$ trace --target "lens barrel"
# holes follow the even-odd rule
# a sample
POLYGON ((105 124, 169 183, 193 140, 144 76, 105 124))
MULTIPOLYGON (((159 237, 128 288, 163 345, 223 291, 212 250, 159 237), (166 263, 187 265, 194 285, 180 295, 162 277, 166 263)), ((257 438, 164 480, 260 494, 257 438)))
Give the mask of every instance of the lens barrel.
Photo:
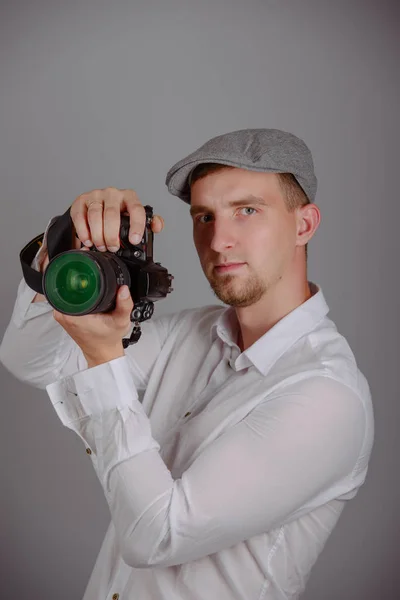
POLYGON ((114 309, 116 296, 119 287, 125 284, 130 287, 131 281, 130 273, 122 260, 112 253, 107 252, 71 250, 59 254, 50 261, 43 276, 43 291, 47 300, 57 311, 69 315, 82 315, 107 312, 114 309))

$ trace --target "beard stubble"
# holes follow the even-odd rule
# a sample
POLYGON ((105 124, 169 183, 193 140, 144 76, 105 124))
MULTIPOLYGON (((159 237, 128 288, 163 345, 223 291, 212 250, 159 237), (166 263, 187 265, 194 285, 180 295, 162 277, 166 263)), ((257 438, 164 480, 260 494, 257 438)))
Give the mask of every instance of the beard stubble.
POLYGON ((213 270, 210 275, 205 274, 215 295, 225 304, 235 307, 246 307, 258 302, 268 289, 268 285, 253 274, 243 277, 231 274, 214 275, 213 270))

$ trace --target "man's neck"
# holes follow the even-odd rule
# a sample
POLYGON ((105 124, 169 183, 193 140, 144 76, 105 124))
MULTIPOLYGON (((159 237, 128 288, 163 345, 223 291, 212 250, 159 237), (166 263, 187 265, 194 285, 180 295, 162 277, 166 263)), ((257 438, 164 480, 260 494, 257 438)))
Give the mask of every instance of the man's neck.
POLYGON ((272 287, 264 297, 257 303, 245 308, 236 308, 236 314, 239 325, 238 336, 237 342, 242 352, 248 348, 273 327, 277 323, 289 313, 309 299, 312 295, 308 280, 296 289, 290 288, 284 289, 284 286, 277 285, 272 287))

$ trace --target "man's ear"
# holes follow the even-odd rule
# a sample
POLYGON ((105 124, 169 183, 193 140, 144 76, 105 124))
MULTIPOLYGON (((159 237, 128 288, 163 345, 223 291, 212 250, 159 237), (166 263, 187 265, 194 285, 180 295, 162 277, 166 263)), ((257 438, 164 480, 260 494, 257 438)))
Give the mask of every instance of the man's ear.
POLYGON ((297 237, 301 244, 299 245, 304 245, 308 243, 317 230, 321 220, 321 214, 317 205, 312 203, 296 208, 297 216, 296 214, 297 228, 297 237))

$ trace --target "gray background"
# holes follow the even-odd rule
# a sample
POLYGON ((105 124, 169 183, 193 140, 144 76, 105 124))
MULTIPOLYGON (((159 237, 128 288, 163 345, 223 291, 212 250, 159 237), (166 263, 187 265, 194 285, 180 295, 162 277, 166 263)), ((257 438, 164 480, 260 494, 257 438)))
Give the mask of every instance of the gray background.
MULTIPOLYGON (((0 5, 0 176, 2 279, 0 333, 7 327, 22 273, 18 255, 23 246, 44 229, 50 217, 63 213, 79 193, 109 186, 135 188, 141 199, 165 217, 166 228, 155 240, 155 256, 175 275, 174 294, 156 306, 157 314, 217 302, 202 273, 193 244, 188 207, 168 193, 163 181, 170 166, 214 135, 244 127, 277 127, 302 136, 313 151, 319 186, 316 202, 321 210, 322 222, 309 247, 309 278, 321 285, 331 310, 330 315, 349 342, 373 393, 376 423, 375 444, 366 483, 347 507, 313 570, 305 596, 306 600, 392 600, 400 597, 400 572, 398 560, 400 486, 398 480, 399 424, 398 347, 398 258, 397 231, 399 220, 398 178, 399 102, 399 12, 396 1, 258 0, 144 0, 112 2, 84 0, 16 0, 0 5)), ((1 449, 1 598, 73 600, 82 596, 109 521, 108 506, 80 439, 60 423, 46 393, 18 381, 1 367, 1 449)))

